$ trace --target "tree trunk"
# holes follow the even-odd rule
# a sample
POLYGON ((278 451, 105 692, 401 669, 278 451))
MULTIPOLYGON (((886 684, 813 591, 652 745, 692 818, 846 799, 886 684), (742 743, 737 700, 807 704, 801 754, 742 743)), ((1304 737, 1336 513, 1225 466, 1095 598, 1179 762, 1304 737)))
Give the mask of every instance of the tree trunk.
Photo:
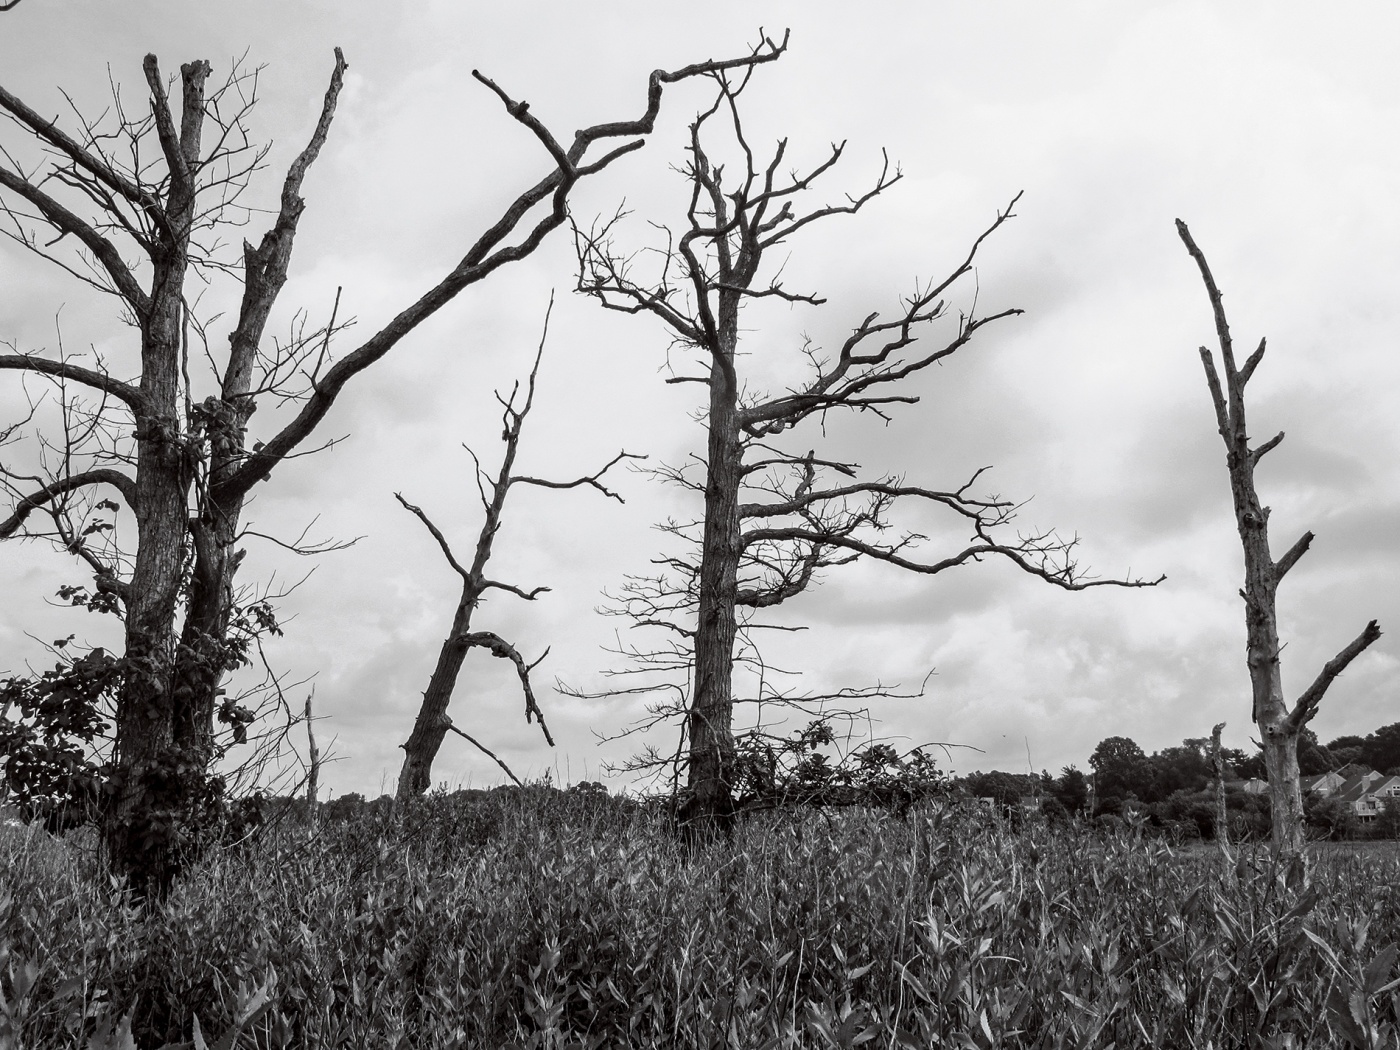
MULTIPOLYGON (((112 794, 103 810, 103 840, 115 870, 128 876, 136 893, 163 895, 176 872, 190 795, 202 788, 207 757, 185 751, 181 730, 190 696, 178 680, 175 626, 184 560, 192 460, 183 423, 181 368, 184 307, 183 291, 196 198, 194 167, 199 159, 208 62, 182 65, 183 103, 177 142, 173 126, 161 139, 172 171, 165 212, 168 219, 153 257, 152 290, 148 310, 141 324, 141 387, 147 414, 136 418, 137 458, 135 488, 138 543, 126 619, 126 673, 118 701, 112 794)), ((147 57, 148 78, 154 68, 154 57, 147 57)))
POLYGON ((396 803, 402 805, 410 799, 426 792, 431 786, 431 768, 450 725, 447 712, 464 659, 470 647, 463 639, 469 632, 472 613, 479 598, 468 584, 455 613, 451 631, 441 646, 438 660, 423 698, 411 735, 403 745, 405 756, 396 791, 396 803))
POLYGON ((1261 505, 1253 481, 1253 464, 1241 418, 1235 445, 1227 455, 1238 530, 1244 551, 1247 642, 1247 661, 1252 687, 1252 716, 1263 744, 1270 799, 1274 846, 1286 852, 1298 852, 1305 842, 1296 744, 1302 727, 1294 722, 1283 693, 1276 608, 1278 575, 1269 548, 1267 523, 1270 511, 1261 505))
POLYGON ((1211 739, 1211 755, 1214 778, 1215 810, 1215 836, 1218 848, 1227 858, 1229 842, 1228 815, 1224 782, 1225 778, 1225 766, 1223 757, 1221 735, 1226 723, 1219 723, 1214 726, 1211 739))
MULTIPOLYGON (((695 643, 694 693, 688 720, 689 750, 688 797, 680 813, 681 824, 702 833, 727 828, 734 809, 732 785, 735 742, 732 730, 732 667, 736 630, 737 573, 742 550, 738 509, 743 455, 736 387, 732 372, 717 362, 711 368, 710 388, 708 454, 704 526, 695 643)), ((732 363, 733 339, 718 353, 732 363)))
POLYGON ((304 708, 308 740, 308 771, 306 789, 306 798, 309 819, 314 826, 317 815, 316 807, 319 793, 319 777, 321 761, 319 749, 315 740, 311 694, 308 693, 304 708))

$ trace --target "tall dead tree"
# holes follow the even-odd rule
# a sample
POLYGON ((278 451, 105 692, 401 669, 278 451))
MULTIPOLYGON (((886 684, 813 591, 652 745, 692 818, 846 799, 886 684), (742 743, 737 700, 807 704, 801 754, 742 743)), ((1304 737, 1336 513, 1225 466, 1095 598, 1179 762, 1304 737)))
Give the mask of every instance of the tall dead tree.
POLYGON ((737 103, 753 73, 715 70, 716 101, 690 125, 685 166, 688 202, 680 232, 668 230, 657 274, 639 278, 640 260, 614 248, 613 229, 621 217, 575 233, 581 275, 577 288, 612 310, 658 316, 694 369, 668 381, 701 384, 708 390, 703 416, 708 433, 701 481, 677 469, 671 476, 703 496, 696 557, 662 559, 674 578, 643 581, 631 591, 639 622, 661 625, 677 640, 672 663, 694 673, 686 688, 683 748, 688 784, 680 819, 701 829, 726 822, 734 806, 735 756, 733 679, 737 638, 751 613, 775 608, 805 591, 823 569, 865 557, 928 576, 989 557, 1001 558, 1048 582, 1073 591, 1102 584, 1147 585, 1145 581, 1087 580, 1074 563, 1074 543, 1050 533, 1005 536, 1016 509, 1014 503, 974 492, 981 470, 955 489, 924 488, 890 475, 861 482, 856 465, 822 457, 782 434, 841 409, 886 418, 891 407, 919 400, 896 386, 966 347, 980 329, 1021 311, 950 313, 946 296, 970 274, 982 243, 1012 216, 1010 207, 1000 213, 946 277, 917 287, 888 321, 869 311, 830 356, 808 341, 800 349, 806 374, 778 396, 759 393, 741 375, 741 314, 748 329, 757 324, 744 310, 763 300, 818 307, 824 299, 784 288, 769 259, 800 231, 822 220, 855 213, 900 180, 887 161, 868 190, 834 205, 806 205, 813 184, 841 161, 843 143, 808 170, 781 175, 787 153, 786 139, 761 161, 747 139, 737 103), (966 537, 954 553, 928 558, 915 551, 921 536, 888 537, 888 512, 900 500, 952 514, 966 537), (944 323, 943 336, 930 346, 919 345, 920 336, 944 323))
POLYGON ((641 146, 655 123, 665 85, 708 72, 773 61, 785 46, 765 40, 741 58, 652 72, 642 117, 584 128, 565 146, 528 107, 480 73, 472 72, 548 154, 548 173, 513 198, 450 271, 352 351, 332 363, 328 345, 336 323, 282 345, 266 335, 269 318, 285 280, 304 203, 301 186, 329 133, 347 65, 339 51, 315 130, 284 178, 274 221, 256 246, 244 241, 240 264, 220 260, 216 247, 251 215, 241 198, 267 152, 250 144, 246 121, 255 97, 255 74, 235 72, 221 90, 209 91, 210 63, 183 64, 172 97, 154 54, 144 60, 149 113, 129 115, 119 94, 106 122, 84 120, 72 134, 0 87, 0 107, 39 150, 26 162, 17 143, 0 149, 0 211, 12 239, 117 300, 122 317, 135 329, 130 358, 88 367, 66 357, 15 351, 0 355, 0 367, 92 391, 104 419, 119 418, 120 444, 99 441, 80 470, 81 456, 65 455, 53 475, 24 483, 24 470, 10 473, 14 512, 0 523, 0 538, 31 536, 27 522, 36 511, 67 513, 75 494, 114 492, 135 516, 137 539, 130 561, 103 557, 81 529, 59 541, 93 571, 97 589, 125 619, 113 760, 102 834, 114 870, 128 874, 138 891, 161 893, 178 870, 188 818, 209 796, 220 682, 239 655, 230 648, 244 504, 254 487, 305 446, 346 385, 466 288, 529 254, 565 220, 568 196, 579 182, 641 146), (243 284, 226 355, 203 347, 211 372, 198 382, 190 378, 191 345, 207 333, 193 312, 193 278, 229 271, 243 284), (291 420, 249 447, 247 426, 257 406, 270 398, 296 405, 291 420))
POLYGON ((1274 847, 1296 853, 1304 844, 1304 818, 1298 766, 1298 740, 1303 729, 1314 716, 1327 689, 1348 665, 1382 635, 1376 621, 1370 621, 1356 638, 1331 659, 1291 707, 1285 700, 1282 683, 1276 600, 1278 584, 1308 550, 1315 536, 1306 531, 1276 562, 1271 555, 1268 531, 1269 508, 1260 504, 1253 473, 1260 460, 1283 441, 1283 431, 1251 449, 1246 423, 1245 388, 1266 353, 1264 338, 1241 366, 1237 366, 1222 297, 1205 258, 1183 221, 1177 219, 1177 232, 1200 271, 1212 309, 1221 359, 1219 370, 1212 352, 1205 345, 1199 348, 1220 434, 1224 443, 1235 516, 1244 554, 1245 582, 1240 594, 1245 604, 1247 660, 1252 689, 1252 719, 1260 731, 1271 800, 1274 847))
POLYGON ((447 711, 467 654, 476 647, 514 664, 524 696, 526 722, 537 720, 546 741, 552 748, 554 742, 533 691, 530 674, 548 652, 528 664, 515 646, 491 631, 472 631, 472 617, 488 592, 498 590, 531 602, 550 589, 544 585, 527 590, 484 575, 502 525, 505 503, 512 486, 521 485, 558 489, 590 487, 622 503, 621 496, 604 486, 600 478, 618 462, 635 456, 622 451, 595 473, 569 481, 552 481, 514 473, 523 426, 534 404, 537 377, 548 328, 548 311, 543 335, 526 384, 523 403, 517 407, 519 383, 505 399, 496 393, 503 410, 502 427, 503 456, 495 478, 486 477, 473 453, 478 491, 484 515, 471 565, 463 566, 456 558, 446 537, 423 510, 396 494, 398 501, 422 522, 463 584, 453 619, 421 703, 411 735, 403 746, 406 754, 397 787, 396 801, 401 804, 430 789, 431 767, 448 731, 456 732, 497 762, 512 780, 519 781, 506 763, 474 738, 455 726, 447 711))

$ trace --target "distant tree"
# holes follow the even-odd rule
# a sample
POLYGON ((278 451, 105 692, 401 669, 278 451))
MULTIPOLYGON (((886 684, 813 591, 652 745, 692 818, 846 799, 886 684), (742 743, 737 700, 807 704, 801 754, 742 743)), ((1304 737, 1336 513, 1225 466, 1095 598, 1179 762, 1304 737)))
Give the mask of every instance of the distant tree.
POLYGON ((1246 755, 1242 752, 1237 752, 1241 755, 1238 760, 1231 764, 1237 777, 1247 780, 1254 779, 1266 780, 1267 772, 1264 755, 1262 749, 1256 749, 1253 753, 1246 755))
POLYGON ((1152 772, 1146 755, 1138 744, 1130 738, 1115 736, 1100 741, 1088 762, 1094 771, 1094 790, 1100 809, 1108 799, 1124 799, 1130 794, 1140 798, 1144 792, 1150 791, 1152 772))
POLYGON ((1364 741, 1364 762, 1379 771, 1390 771, 1400 766, 1400 721, 1380 728, 1369 734, 1364 741))
POLYGON ((1362 746, 1333 748, 1329 746, 1327 750, 1331 761, 1331 770, 1337 770, 1352 765, 1366 765, 1366 747, 1362 746))
POLYGON ((1087 808, 1089 792, 1089 783, 1084 773, 1072 764, 1063 768, 1051 787, 1054 796, 1069 814, 1074 815, 1081 813, 1087 808))
POLYGON ((1238 368, 1221 295, 1205 259, 1184 222, 1177 220, 1178 233, 1200 271, 1213 313, 1224 375, 1224 386, 1211 351, 1202 345, 1200 352, 1220 434, 1227 449, 1227 467, 1245 563, 1244 601, 1247 632, 1247 663, 1252 683, 1252 719, 1259 729, 1268 776, 1274 847, 1296 853, 1304 843, 1304 815, 1299 779, 1299 739, 1331 683, 1359 655, 1382 635, 1376 622, 1371 620, 1356 638, 1331 659, 1290 709, 1285 699, 1282 685, 1276 595, 1279 583, 1306 552, 1315 536, 1307 531, 1277 561, 1272 558, 1268 534, 1269 508, 1261 504, 1253 476, 1257 463, 1283 440, 1283 432, 1251 448, 1245 415, 1244 389, 1265 354, 1265 340, 1238 368))
POLYGON ((1375 831, 1378 836, 1388 839, 1400 839, 1400 798, 1394 797, 1388 797, 1384 799, 1382 811, 1377 818, 1375 826, 1375 831))
POLYGON ((1314 835, 1328 840, 1344 840, 1356 837, 1360 829, 1360 823, 1352 806, 1333 797, 1323 797, 1309 791, 1304 798, 1304 819, 1314 835))
POLYGON ((1304 727, 1300 732, 1297 746, 1299 771, 1301 775, 1311 776, 1327 772, 1335 767, 1336 763, 1329 750, 1320 744, 1314 731, 1309 727, 1304 727))
POLYGON ((1164 749, 1154 754, 1147 762, 1150 776, 1140 797, 1149 802, 1163 799, 1178 791, 1197 791, 1206 785, 1211 775, 1211 765, 1205 746, 1209 740, 1197 739, 1184 741, 1182 745, 1164 749))
POLYGON ((1357 748, 1364 747, 1366 741, 1365 737, 1357 735, 1342 735, 1328 742, 1326 746, 1329 752, 1333 752, 1338 749, 1357 748))

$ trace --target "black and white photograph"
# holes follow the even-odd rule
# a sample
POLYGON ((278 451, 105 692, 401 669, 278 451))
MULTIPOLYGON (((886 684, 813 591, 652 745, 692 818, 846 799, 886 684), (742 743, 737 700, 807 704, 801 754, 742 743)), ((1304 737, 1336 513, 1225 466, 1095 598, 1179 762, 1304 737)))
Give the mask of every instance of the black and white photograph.
POLYGON ((1400 1049, 1400 136, 1400 7, 1372 0, 1329 6, 1282 0, 750 2, 3 0, 0 15, 0 1050, 879 1048, 1400 1049))

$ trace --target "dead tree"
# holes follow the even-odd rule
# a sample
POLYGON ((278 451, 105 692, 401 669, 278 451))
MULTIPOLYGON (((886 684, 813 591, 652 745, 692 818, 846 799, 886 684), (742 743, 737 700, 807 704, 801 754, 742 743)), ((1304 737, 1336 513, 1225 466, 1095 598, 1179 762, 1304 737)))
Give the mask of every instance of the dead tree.
POLYGON ((1244 554, 1245 582, 1240 592, 1245 604, 1247 659, 1252 689, 1251 718, 1260 731, 1271 800, 1273 842, 1277 849, 1296 853, 1304 844, 1304 818, 1298 766, 1298 739, 1334 679, 1361 653, 1382 636, 1376 620, 1370 621, 1356 638, 1325 664, 1318 676, 1290 708, 1283 693, 1276 601, 1278 585, 1309 549, 1315 534, 1306 531, 1276 562, 1271 555, 1268 531, 1269 508, 1260 503, 1253 472, 1261 459, 1283 441, 1283 431, 1251 449, 1246 423, 1245 388, 1265 355, 1266 339, 1238 368, 1221 295, 1205 258, 1182 220, 1175 223, 1180 237, 1199 269, 1212 307, 1221 360, 1219 371, 1212 353, 1205 345, 1199 348, 1220 434, 1224 443, 1235 516, 1244 554))
POLYGON ((670 659, 688 673, 682 749, 689 784, 681 820, 702 827, 724 822, 732 809, 735 757, 733 672, 742 623, 750 614, 775 608, 805 591, 823 570, 864 557, 929 576, 992 556, 1053 584, 1072 590, 1103 584, 1144 585, 1144 581, 1088 580, 1074 563, 1074 543, 1051 532, 1006 536, 1016 505, 975 491, 983 470, 950 490, 914 486, 895 476, 858 481, 856 465, 818 455, 782 435, 840 409, 886 418, 893 406, 918 402, 898 385, 958 352, 983 328, 1021 311, 950 313, 947 297, 972 272, 978 249, 1012 214, 1002 210, 947 277, 918 286, 888 321, 869 311, 830 356, 809 341, 801 347, 806 375, 778 396, 755 392, 741 373, 741 315, 768 299, 790 306, 823 304, 818 295, 786 289, 768 260, 808 226, 839 215, 853 215, 900 180, 887 161, 868 190, 834 205, 807 206, 810 188, 842 159, 843 143, 808 170, 785 175, 786 139, 761 161, 746 136, 738 104, 753 71, 715 71, 716 101, 690 125, 684 169, 688 200, 683 224, 656 253, 658 272, 638 277, 642 260, 614 248, 615 219, 575 233, 580 270, 578 289, 616 311, 653 314, 663 322, 690 368, 668 381, 701 384, 708 390, 703 416, 708 432, 702 480, 675 470, 672 476, 703 496, 703 516, 695 523, 696 555, 662 560, 673 577, 641 584, 639 622, 664 626, 676 641, 670 659), (896 502, 916 503, 952 515, 965 531, 961 548, 945 556, 924 557, 916 548, 922 536, 888 537, 887 514, 896 502), (936 345, 919 345, 920 336, 943 322, 947 327, 936 345))
POLYGON ((117 300, 122 318, 133 326, 132 355, 111 366, 28 352, 0 353, 0 367, 85 388, 121 418, 122 446, 97 448, 95 466, 62 470, 15 492, 14 512, 0 523, 0 538, 25 536, 29 517, 83 491, 113 492, 135 517, 137 538, 129 563, 101 557, 82 533, 63 542, 95 575, 97 591, 115 605, 124 619, 125 647, 103 838, 114 870, 130 875, 137 891, 163 892, 179 867, 185 817, 209 792, 219 688, 231 660, 226 629, 233 612, 245 500, 285 459, 302 454, 344 387, 465 289, 530 253, 565 220, 568 197, 576 185, 642 145, 655 123, 665 85, 713 71, 774 60, 785 46, 765 40, 743 57, 651 73, 642 117, 588 126, 563 145, 529 108, 479 72, 474 75, 548 154, 547 174, 514 196, 450 271, 353 350, 333 362, 329 344, 337 322, 284 346, 265 331, 287 273, 304 202, 302 184, 327 139, 347 65, 339 51, 315 130, 285 176, 274 221, 256 246, 245 241, 240 262, 220 260, 216 247, 252 215, 241 199, 267 151, 251 145, 246 122, 255 96, 255 74, 235 71, 222 90, 209 91, 210 64, 201 60, 182 65, 173 99, 154 55, 143 63, 150 113, 130 115, 118 95, 107 122, 81 119, 72 134, 0 87, 0 107, 41 149, 33 163, 20 163, 17 147, 0 150, 0 212, 12 239, 117 300), (211 373, 193 384, 188 369, 203 337, 192 279, 220 271, 231 273, 243 285, 226 354, 203 348, 211 373), (259 402, 290 400, 295 413, 284 426, 249 447, 247 426, 259 402))
POLYGON ((1210 755, 1212 764, 1215 808, 1215 830, 1217 845, 1223 855, 1228 858, 1229 835, 1225 785, 1225 762, 1222 750, 1221 736, 1226 723, 1219 723, 1214 726, 1210 740, 1210 755))
POLYGON ((528 590, 486 577, 485 571, 500 531, 507 497, 513 485, 526 485, 554 489, 568 489, 587 486, 623 503, 621 496, 604 486, 600 478, 622 459, 638 458, 623 451, 593 474, 562 483, 513 473, 523 427, 534 404, 537 376, 550 320, 548 310, 539 347, 527 381, 523 403, 517 408, 518 382, 507 398, 496 395, 503 409, 502 427, 503 457, 494 480, 484 475, 473 453, 478 492, 484 515, 471 565, 463 566, 455 556, 447 539, 425 512, 396 493, 396 499, 425 525, 463 585, 449 632, 442 645, 411 734, 403 746, 405 757, 397 788, 396 802, 400 805, 430 789, 432 764, 448 731, 454 731, 495 761, 517 785, 521 782, 502 759, 471 736, 455 726, 447 710, 466 656, 475 647, 514 664, 524 696, 526 722, 538 721, 547 745, 555 745, 531 686, 530 673, 549 651, 528 664, 515 646, 491 631, 472 631, 473 615, 489 591, 498 590, 531 602, 550 589, 541 585, 528 590))
POLYGON ((306 783, 306 799, 310 818, 314 821, 319 791, 319 778, 321 763, 320 751, 315 739, 312 703, 312 693, 308 692, 304 706, 304 715, 308 740, 308 761, 306 783))

